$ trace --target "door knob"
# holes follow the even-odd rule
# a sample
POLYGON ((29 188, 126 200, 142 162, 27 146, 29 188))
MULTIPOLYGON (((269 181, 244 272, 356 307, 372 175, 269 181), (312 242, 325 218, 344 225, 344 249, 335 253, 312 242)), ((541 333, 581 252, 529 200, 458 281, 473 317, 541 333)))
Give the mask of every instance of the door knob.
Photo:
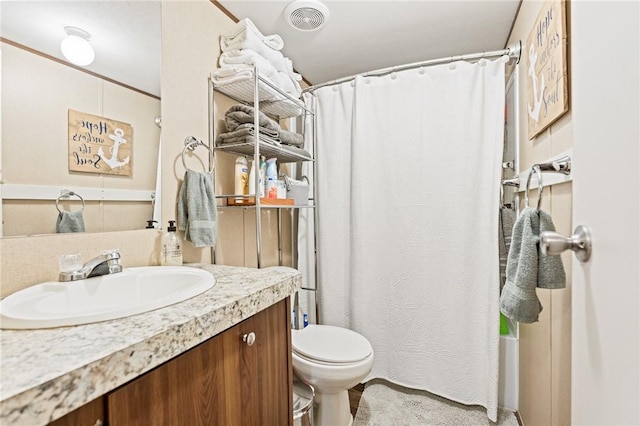
POLYGON ((540 236, 540 246, 541 250, 544 255, 557 255, 568 249, 574 251, 577 259, 581 262, 587 262, 590 258, 592 246, 592 241, 589 229, 585 226, 579 225, 575 230, 573 236, 567 237, 555 232, 547 231, 542 232, 540 236))
POLYGON ((251 333, 244 334, 242 338, 243 342, 244 342, 249 346, 251 346, 255 343, 256 337, 254 332, 249 332, 251 333))

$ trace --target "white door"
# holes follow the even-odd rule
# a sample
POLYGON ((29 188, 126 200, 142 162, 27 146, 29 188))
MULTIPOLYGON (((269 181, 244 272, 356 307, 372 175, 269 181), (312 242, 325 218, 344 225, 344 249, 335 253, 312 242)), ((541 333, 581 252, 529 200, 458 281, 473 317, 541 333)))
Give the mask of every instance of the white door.
POLYGON ((589 226, 593 240, 593 255, 588 263, 573 262, 572 351, 572 424, 625 425, 640 425, 640 148, 640 103, 640 35, 639 31, 640 1, 619 2, 574 0, 571 4, 571 44, 572 118, 574 137, 573 182, 573 224, 589 226))

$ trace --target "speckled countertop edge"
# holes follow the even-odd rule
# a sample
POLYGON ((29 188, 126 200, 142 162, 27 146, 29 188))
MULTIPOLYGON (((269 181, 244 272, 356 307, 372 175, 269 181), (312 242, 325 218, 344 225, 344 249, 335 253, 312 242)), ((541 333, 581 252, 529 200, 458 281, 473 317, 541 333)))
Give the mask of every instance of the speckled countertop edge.
POLYGON ((256 269, 203 264, 188 265, 207 270, 216 277, 216 285, 206 292, 180 303, 149 312, 120 319, 79 326, 39 330, 0 330, 0 425, 44 425, 62 416, 150 370, 262 310, 287 297, 301 287, 301 275, 297 270, 285 267, 256 269))

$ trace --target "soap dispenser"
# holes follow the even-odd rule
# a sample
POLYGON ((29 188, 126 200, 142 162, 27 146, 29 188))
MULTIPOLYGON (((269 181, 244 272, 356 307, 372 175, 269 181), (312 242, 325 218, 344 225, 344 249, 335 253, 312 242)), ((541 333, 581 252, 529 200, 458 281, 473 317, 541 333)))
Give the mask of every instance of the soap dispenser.
POLYGON ((162 246, 161 265, 166 266, 178 266, 183 264, 182 246, 180 238, 176 233, 175 221, 170 220, 168 229, 162 240, 162 246))

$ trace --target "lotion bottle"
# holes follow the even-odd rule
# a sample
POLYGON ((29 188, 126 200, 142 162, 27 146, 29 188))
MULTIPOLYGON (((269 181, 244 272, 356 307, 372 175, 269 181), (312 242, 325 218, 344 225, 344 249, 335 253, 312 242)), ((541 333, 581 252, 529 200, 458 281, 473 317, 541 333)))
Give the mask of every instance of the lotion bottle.
MULTIPOLYGON (((247 160, 244 156, 237 156, 235 163, 235 176, 234 193, 237 195, 247 195, 249 191, 248 181, 249 183, 247 160)), ((237 199, 242 200, 242 197, 237 199)))
POLYGON ((163 237, 162 242, 162 246, 161 265, 166 266, 179 266, 183 264, 182 246, 180 237, 176 233, 175 221, 171 220, 168 227, 167 232, 163 237))

